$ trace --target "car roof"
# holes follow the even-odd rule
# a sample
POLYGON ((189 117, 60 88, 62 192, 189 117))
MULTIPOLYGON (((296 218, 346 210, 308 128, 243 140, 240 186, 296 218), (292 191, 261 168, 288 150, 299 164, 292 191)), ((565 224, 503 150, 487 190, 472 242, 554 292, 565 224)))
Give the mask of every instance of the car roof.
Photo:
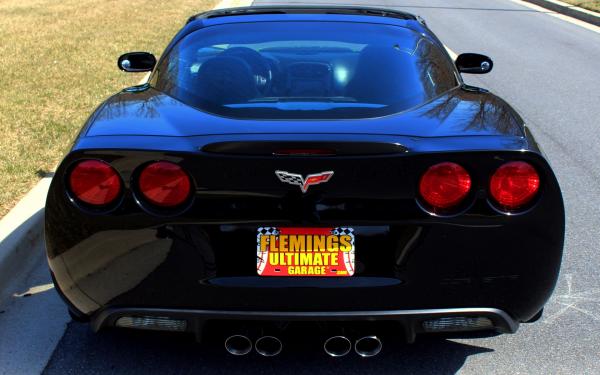
POLYGON ((198 14, 189 18, 186 24, 175 39, 179 39, 185 35, 198 29, 210 26, 235 23, 289 21, 308 21, 321 22, 326 21, 349 22, 363 22, 384 24, 404 27, 425 35, 435 38, 427 27, 423 19, 413 14, 401 11, 383 8, 358 6, 317 6, 303 5, 301 6, 258 6, 218 9, 198 14))
POLYGON ((329 21, 362 22, 389 24, 409 28, 419 32, 424 32, 427 28, 424 20, 420 17, 407 12, 383 8, 359 6, 320 6, 303 5, 299 6, 257 6, 217 9, 198 14, 188 19, 185 27, 200 24, 207 26, 230 23, 245 22, 286 21, 329 21))
POLYGON ((407 20, 418 20, 420 18, 410 13, 395 10, 376 7, 350 6, 322 6, 301 5, 297 6, 258 6, 218 9, 213 10, 198 14, 189 18, 188 23, 200 19, 209 19, 221 17, 248 15, 289 15, 293 14, 338 15, 369 16, 386 17, 407 20))

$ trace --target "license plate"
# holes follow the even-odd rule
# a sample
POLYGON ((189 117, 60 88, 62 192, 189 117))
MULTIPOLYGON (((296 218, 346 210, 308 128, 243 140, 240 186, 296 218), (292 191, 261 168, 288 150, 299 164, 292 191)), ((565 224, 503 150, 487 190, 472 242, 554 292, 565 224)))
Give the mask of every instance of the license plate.
POLYGON ((261 276, 327 277, 345 277, 354 275, 355 265, 355 241, 353 229, 348 227, 318 228, 259 227, 257 234, 257 273, 261 276))

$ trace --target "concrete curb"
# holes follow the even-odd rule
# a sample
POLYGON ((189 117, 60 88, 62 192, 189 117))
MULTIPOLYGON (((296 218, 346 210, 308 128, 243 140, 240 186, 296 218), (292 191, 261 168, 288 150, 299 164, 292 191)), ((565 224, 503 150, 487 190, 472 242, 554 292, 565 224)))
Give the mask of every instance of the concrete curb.
POLYGON ((6 289, 21 275, 26 275, 29 268, 38 258, 39 254, 32 254, 31 249, 36 247, 43 238, 44 207, 47 193, 52 179, 48 177, 43 179, 23 198, 17 204, 5 217, 0 220, 0 300, 4 300, 6 294, 12 292, 6 289))
POLYGON ((525 1, 556 12, 561 14, 575 18, 585 22, 587 22, 596 26, 600 26, 600 16, 598 13, 591 11, 569 4, 560 1, 552 0, 523 0, 525 1))

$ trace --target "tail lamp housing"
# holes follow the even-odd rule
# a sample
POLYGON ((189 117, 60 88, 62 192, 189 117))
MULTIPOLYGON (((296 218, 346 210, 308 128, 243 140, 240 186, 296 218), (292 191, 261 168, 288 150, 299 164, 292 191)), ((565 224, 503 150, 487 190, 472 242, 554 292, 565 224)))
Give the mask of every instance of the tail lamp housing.
POLYGON ((188 201, 191 195, 191 181, 189 176, 182 167, 174 163, 165 161, 158 161, 146 165, 141 171, 138 178, 138 189, 145 201, 157 207, 165 209, 179 207, 188 201))
POLYGON ((122 184, 120 176, 112 166, 104 161, 92 159, 77 162, 72 168, 68 177, 68 185, 70 192, 76 201, 92 207, 105 207, 110 205, 116 201, 121 194, 122 190, 122 184))
POLYGON ((504 211, 513 211, 522 209, 528 205, 536 196, 540 188, 540 176, 534 167, 529 163, 522 161, 513 161, 504 164, 497 169, 490 179, 489 191, 495 205, 504 211))
POLYGON ((468 195, 471 189, 472 181, 469 174, 461 165, 450 162, 443 162, 429 167, 427 171, 423 174, 419 182, 419 192, 422 200, 435 210, 449 210, 458 206, 468 195))

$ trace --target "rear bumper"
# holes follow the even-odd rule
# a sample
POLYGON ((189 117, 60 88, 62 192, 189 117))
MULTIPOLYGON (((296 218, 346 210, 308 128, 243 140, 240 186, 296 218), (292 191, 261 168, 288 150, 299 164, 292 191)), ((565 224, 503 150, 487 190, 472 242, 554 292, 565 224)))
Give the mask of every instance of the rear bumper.
POLYGON ((508 314, 500 309, 490 308, 460 308, 405 310, 375 311, 314 311, 310 312, 248 311, 203 310, 181 309, 137 308, 109 308, 97 313, 92 317, 91 324, 94 332, 106 327, 118 326, 117 321, 124 317, 154 318, 171 319, 186 322, 184 331, 194 333, 198 335, 206 323, 212 320, 241 321, 276 321, 293 322, 298 321, 355 322, 366 321, 371 322, 386 321, 399 323, 405 332, 407 341, 412 342, 417 334, 436 331, 425 328, 425 322, 437 321, 444 318, 453 318, 464 321, 471 321, 475 318, 484 318, 491 324, 483 326, 474 326, 454 327, 436 332, 457 332, 481 330, 495 330, 502 333, 515 333, 520 324, 508 314))
POLYGON ((498 226, 457 226, 440 224, 373 227, 355 227, 357 250, 357 273, 352 277, 333 278, 311 277, 259 277, 256 273, 256 229, 250 226, 236 227, 234 231, 225 231, 223 226, 193 225, 174 225, 152 229, 100 231, 70 249, 49 259, 59 289, 74 310, 89 316, 114 309, 136 307, 145 311, 159 307, 180 311, 268 311, 295 312, 304 317, 311 315, 311 311, 322 311, 325 317, 337 311, 369 311, 362 316, 371 317, 370 311, 420 311, 424 309, 444 309, 484 307, 505 311, 517 322, 527 321, 540 311, 552 292, 560 262, 560 246, 549 236, 532 235, 522 218, 515 218, 515 224, 498 226))

